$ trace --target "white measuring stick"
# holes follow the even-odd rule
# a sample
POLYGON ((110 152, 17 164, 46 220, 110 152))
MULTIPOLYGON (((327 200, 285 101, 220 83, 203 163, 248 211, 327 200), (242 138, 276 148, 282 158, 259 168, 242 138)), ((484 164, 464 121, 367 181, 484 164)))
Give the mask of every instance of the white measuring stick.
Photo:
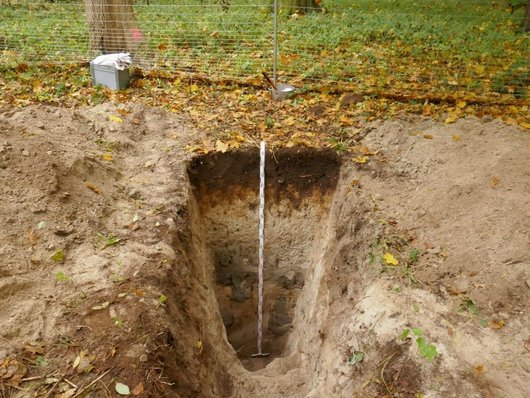
POLYGON ((257 328, 258 336, 257 343, 258 353, 252 356, 265 356, 270 355, 262 353, 263 327, 263 279, 264 257, 265 227, 265 216, 264 212, 265 208, 265 166, 266 144, 263 140, 260 145, 260 168, 259 215, 259 246, 258 285, 258 323, 257 328))

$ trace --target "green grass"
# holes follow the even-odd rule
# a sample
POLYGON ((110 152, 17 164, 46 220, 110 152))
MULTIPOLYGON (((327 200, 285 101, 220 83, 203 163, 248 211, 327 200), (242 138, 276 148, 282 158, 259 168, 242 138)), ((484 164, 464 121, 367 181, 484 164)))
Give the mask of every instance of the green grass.
MULTIPOLYGON (((304 84, 330 85, 347 84, 361 90, 386 90, 400 92, 422 92, 430 94, 451 93, 463 90, 469 93, 481 94, 494 92, 518 98, 526 98, 530 84, 530 38, 518 28, 524 11, 520 8, 512 14, 508 9, 508 1, 481 1, 435 0, 326 0, 321 3, 327 10, 293 18, 291 10, 281 9, 279 20, 280 72, 284 79, 304 84)), ((139 25, 146 38, 146 46, 141 57, 147 66, 162 69, 187 71, 217 78, 230 77, 245 78, 259 75, 261 70, 272 70, 272 17, 270 1, 232 1, 229 10, 225 12, 213 1, 187 0, 178 5, 168 0, 159 0, 148 5, 143 2, 136 2, 135 10, 139 25)), ((44 3, 28 5, 0 6, 0 47, 5 47, 3 63, 42 60, 89 60, 97 54, 89 49, 83 4, 44 3)))

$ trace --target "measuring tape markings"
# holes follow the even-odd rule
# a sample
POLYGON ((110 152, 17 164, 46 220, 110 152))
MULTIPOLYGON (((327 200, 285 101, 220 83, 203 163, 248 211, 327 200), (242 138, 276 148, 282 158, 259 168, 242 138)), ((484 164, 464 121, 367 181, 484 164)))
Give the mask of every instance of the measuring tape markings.
POLYGON ((260 166, 259 201, 259 247, 258 286, 258 339, 257 343, 258 347, 258 355, 263 355, 262 349, 263 331, 263 279, 264 257, 265 225, 265 216, 264 212, 265 208, 265 166, 266 144, 263 140, 260 145, 260 166))

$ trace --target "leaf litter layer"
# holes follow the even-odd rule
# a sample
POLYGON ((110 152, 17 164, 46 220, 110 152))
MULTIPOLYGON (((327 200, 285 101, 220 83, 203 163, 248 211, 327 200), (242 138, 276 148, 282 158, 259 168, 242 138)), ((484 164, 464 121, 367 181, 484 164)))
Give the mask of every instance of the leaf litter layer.
MULTIPOLYGON (((69 396, 125 392, 140 396, 232 396, 254 394, 270 396, 442 395, 528 395, 524 365, 530 327, 526 315, 529 295, 528 264, 528 180, 530 141, 524 129, 495 120, 462 119, 451 123, 415 116, 361 123, 351 127, 352 142, 326 140, 329 136, 293 134, 297 119, 270 129, 286 134, 270 144, 290 146, 322 144, 342 153, 340 174, 315 256, 319 261, 306 277, 298 299, 308 304, 296 310, 286 351, 266 368, 250 374, 241 365, 225 337, 208 265, 195 256, 200 230, 191 229, 193 199, 187 173, 188 162, 205 150, 227 156, 239 146, 253 146, 259 133, 213 134, 200 126, 207 123, 189 110, 180 114, 134 102, 121 102, 123 93, 101 92, 115 101, 93 106, 68 108, 38 104, 21 108, 4 103, 0 116, 0 175, 2 187, 0 271, 1 294, 0 385, 3 395, 69 396)), ((248 110, 244 95, 253 95, 242 90, 228 106, 248 110)), ((294 101, 269 105, 286 119, 294 101)), ((199 86, 191 85, 183 100, 193 101, 199 86)))
POLYGON ((416 94, 394 93, 380 90, 360 92, 331 91, 328 87, 317 91, 302 90, 292 99, 280 102, 272 102, 263 79, 242 85, 229 81, 196 80, 185 75, 179 76, 157 72, 143 73, 139 71, 128 90, 117 92, 105 88, 92 86, 87 66, 74 64, 65 68, 52 65, 37 69, 24 64, 9 70, 0 79, 0 86, 3 90, 0 103, 18 107, 38 103, 47 103, 70 107, 100 104, 109 100, 119 105, 140 101, 151 106, 161 106, 168 111, 186 115, 200 128, 210 133, 207 139, 190 144, 189 150, 204 153, 217 149, 236 149, 247 144, 251 145, 263 138, 273 146, 288 146, 301 145, 315 147, 327 146, 341 151, 354 149, 359 129, 365 122, 381 119, 386 120, 405 114, 423 115, 450 124, 464 117, 476 117, 488 120, 499 118, 510 124, 518 125, 530 131, 530 101, 522 99, 468 96, 465 91, 448 94, 416 94))

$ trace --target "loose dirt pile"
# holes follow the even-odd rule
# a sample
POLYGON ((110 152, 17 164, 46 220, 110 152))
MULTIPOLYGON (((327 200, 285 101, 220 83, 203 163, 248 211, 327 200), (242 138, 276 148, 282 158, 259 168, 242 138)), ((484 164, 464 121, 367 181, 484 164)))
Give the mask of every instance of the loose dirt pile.
POLYGON ((530 327, 528 307, 530 292, 530 135, 504 123, 465 119, 447 127, 424 117, 372 123, 349 132, 355 154, 305 148, 272 149, 267 158, 266 260, 264 349, 272 355, 265 359, 250 359, 256 349, 258 148, 199 155, 187 152, 206 136, 175 115, 140 105, 105 105, 75 110, 42 106, 0 109, 0 328, 0 397, 45 396, 49 397, 114 396, 126 384, 134 396, 163 397, 527 397, 530 368, 530 327))

